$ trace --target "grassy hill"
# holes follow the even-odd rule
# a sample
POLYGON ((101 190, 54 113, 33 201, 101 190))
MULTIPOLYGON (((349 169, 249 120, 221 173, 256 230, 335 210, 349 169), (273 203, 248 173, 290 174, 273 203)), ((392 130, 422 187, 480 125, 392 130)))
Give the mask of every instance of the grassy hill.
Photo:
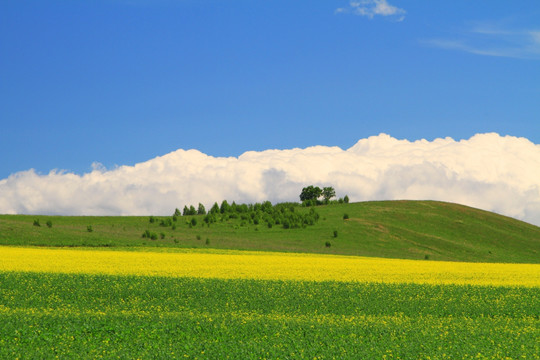
MULTIPOLYGON (((0 215, 0 245, 71 246, 95 246, 143 249, 147 247, 180 248, 187 247, 321 253, 399 258, 483 262, 540 263, 540 227, 492 213, 456 204, 432 201, 380 201, 322 206, 315 207, 320 219, 315 225, 297 229, 285 229, 277 224, 270 228, 264 224, 257 225, 236 219, 229 219, 206 225, 201 215, 180 217, 170 226, 161 226, 160 221, 172 218, 156 217, 156 221, 150 224, 149 217, 104 217, 0 215), (155 240, 141 237, 147 231, 158 236, 155 240), (39 220, 40 226, 33 226, 34 220, 39 220), (194 217, 198 223, 190 226, 194 217), (47 222, 52 222, 52 227, 46 226, 47 222)), ((297 207, 295 211, 308 212, 308 208, 297 207)))

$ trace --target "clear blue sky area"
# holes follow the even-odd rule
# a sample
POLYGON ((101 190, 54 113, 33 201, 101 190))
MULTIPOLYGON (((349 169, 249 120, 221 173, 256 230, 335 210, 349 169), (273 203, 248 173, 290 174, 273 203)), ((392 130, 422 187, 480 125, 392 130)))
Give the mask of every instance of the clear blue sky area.
POLYGON ((318 145, 336 145, 346 149, 360 139, 383 132, 411 140, 449 136, 459 140, 484 131, 524 137, 540 144, 540 1, 436 1, 370 0, 351 3, 347 1, 215 0, 17 1, 0 1, 0 179, 31 167, 44 174, 55 168, 81 173, 90 171, 93 161, 109 166, 134 164, 180 148, 194 148, 213 156, 237 156, 248 150, 280 149, 318 145))

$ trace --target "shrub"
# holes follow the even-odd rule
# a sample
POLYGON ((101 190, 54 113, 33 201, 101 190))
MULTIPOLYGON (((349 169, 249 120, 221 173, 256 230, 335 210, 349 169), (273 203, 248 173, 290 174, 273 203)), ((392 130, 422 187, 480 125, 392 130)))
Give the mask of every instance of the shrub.
POLYGON ((163 239, 165 239, 165 235, 166 237, 165 233, 161 232, 160 234, 160 238, 163 239))
POLYGON ((210 242, 209 238, 206 238, 205 244, 208 245, 210 244, 210 242))
POLYGON ((325 247, 329 248, 330 246, 331 248, 331 243, 328 241, 325 242, 325 247))
POLYGON ((88 225, 87 228, 88 233, 89 232, 93 232, 93 229, 91 225, 88 225))
POLYGON ((196 218, 192 218, 190 224, 192 226, 196 226, 197 224, 197 220, 196 218))
POLYGON ((345 220, 349 219, 349 216, 346 212, 343 216, 343 220, 345 220))
POLYGON ((52 221, 50 220, 49 219, 46 223, 46 224, 48 228, 52 228, 52 221))
POLYGON ((150 216, 149 218, 149 222, 152 223, 154 223, 156 219, 155 218, 154 216, 150 216))
POLYGON ((334 238, 337 238, 338 236, 338 231, 336 230, 334 230, 333 233, 334 238))
POLYGON ((142 237, 143 238, 150 238, 151 234, 149 230, 145 230, 145 232, 143 232, 142 237))
POLYGON ((161 220, 159 225, 163 227, 173 226, 172 225, 172 220, 169 218, 168 218, 164 220, 161 220))
POLYGON ((201 236, 199 235, 197 235, 196 238, 197 240, 201 240, 201 236))
POLYGON ((40 224, 39 219, 35 219, 33 222, 33 226, 41 227, 40 226, 40 224))
POLYGON ((155 233, 151 233, 150 238, 152 240, 157 240, 157 234, 155 233))
POLYGON ((430 257, 427 253, 424 257, 424 260, 429 260, 430 257))
POLYGON ((345 203, 349 203, 349 199, 348 195, 345 195, 343 199, 344 204, 345 203))

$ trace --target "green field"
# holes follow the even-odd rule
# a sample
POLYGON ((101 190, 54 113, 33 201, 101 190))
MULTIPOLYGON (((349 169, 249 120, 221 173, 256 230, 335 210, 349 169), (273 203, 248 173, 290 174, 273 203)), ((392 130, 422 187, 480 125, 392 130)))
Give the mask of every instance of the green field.
MULTIPOLYGON (((540 292, 538 286, 474 285, 434 285, 409 283, 278 280, 226 279, 169 276, 76 274, 6 270, 0 272, 0 359, 7 359, 303 359, 540 359, 540 292)), ((320 219, 313 225, 291 229, 225 217, 206 226, 202 216, 172 217, 156 217, 151 224, 148 217, 80 217, 0 215, 0 246, 81 247, 76 252, 98 247, 106 251, 95 253, 120 254, 114 250, 162 252, 181 252, 180 247, 204 257, 216 251, 205 248, 355 255, 420 260, 414 264, 445 264, 425 260, 441 260, 540 264, 540 228, 514 219, 455 204, 430 201, 395 201, 329 205, 315 207, 320 219), (143 233, 156 234, 156 239, 141 237, 143 233), (32 225, 38 219, 41 226, 32 225)), ((36 257, 41 264, 52 261, 40 253, 36 257)), ((463 277, 476 276, 469 265, 463 277)), ((308 213, 310 208, 296 207, 295 212, 308 213)), ((233 271, 230 264, 223 262, 223 271, 233 271)), ((132 259, 135 254, 127 251, 125 256, 132 259)), ((521 265, 535 270, 539 265, 521 265)))
POLYGON ((540 294, 537 288, 518 287, 438 286, 433 285, 234 280, 20 273, 0 273, 0 280, 3 290, 0 296, 0 359, 88 358, 156 359, 179 358, 204 359, 286 359, 290 358, 321 359, 474 359, 539 359, 539 314, 540 294))
MULTIPOLYGON (((265 225, 236 219, 221 219, 207 227, 201 215, 181 217, 172 223, 176 227, 159 225, 160 221, 171 217, 158 217, 154 223, 149 223, 149 217, 81 217, 0 215, 0 244, 7 245, 136 247, 175 247, 232 249, 323 253, 398 258, 482 262, 507 262, 540 263, 540 227, 488 212, 456 204, 431 201, 383 201, 332 205, 315 207, 320 219, 315 225, 296 229, 285 229, 277 224, 270 228, 265 225), (141 236, 147 229, 159 237, 153 240, 141 236), (195 217, 198 225, 190 227, 189 223, 195 217), (36 218, 40 223, 40 227, 31 225, 36 218), (46 226, 47 220, 52 222, 51 229, 46 226), (350 216, 348 220, 343 219, 344 213, 350 216), (88 226, 92 227, 92 232, 87 231, 88 226)), ((296 207, 298 213, 308 213, 308 208, 296 207)))

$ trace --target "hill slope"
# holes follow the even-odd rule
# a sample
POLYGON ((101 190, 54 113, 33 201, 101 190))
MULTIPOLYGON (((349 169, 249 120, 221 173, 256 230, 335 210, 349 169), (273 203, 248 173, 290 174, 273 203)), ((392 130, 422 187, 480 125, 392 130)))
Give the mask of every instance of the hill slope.
MULTIPOLYGON (((214 248, 306 252, 398 258, 484 262, 540 263, 540 227, 492 213, 456 204, 432 201, 378 201, 320 206, 315 209, 321 217, 315 225, 297 229, 284 229, 280 226, 255 225, 230 219, 203 226, 202 216, 188 216, 178 218, 173 227, 159 225, 160 216, 154 223, 149 223, 149 217, 81 217, 0 215, 0 245, 76 246, 147 247, 209 247, 214 248), (157 241, 140 236, 147 230, 158 235, 157 241), (189 226, 192 218, 198 219, 196 226, 189 226), (40 226, 32 226, 35 219, 40 221, 40 226), (48 221, 52 222, 52 228, 45 226, 48 221), (343 220, 344 214, 348 214, 348 219, 343 220)), ((302 212, 310 210, 299 207, 296 211, 302 212)))

